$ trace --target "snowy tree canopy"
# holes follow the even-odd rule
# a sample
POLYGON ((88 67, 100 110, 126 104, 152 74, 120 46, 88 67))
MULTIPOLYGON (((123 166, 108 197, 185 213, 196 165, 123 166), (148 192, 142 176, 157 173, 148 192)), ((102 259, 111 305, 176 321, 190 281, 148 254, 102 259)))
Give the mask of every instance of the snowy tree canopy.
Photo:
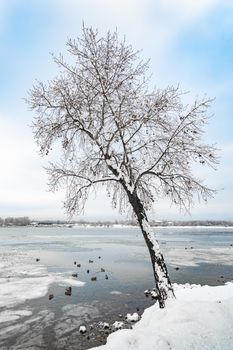
POLYGON ((188 209, 196 196, 205 200, 215 192, 205 186, 200 179, 195 178, 192 173, 192 164, 197 163, 214 167, 217 162, 214 146, 206 144, 203 140, 203 129, 208 119, 206 112, 212 101, 211 99, 196 100, 191 106, 182 103, 183 92, 177 87, 170 86, 163 90, 155 89, 149 92, 148 63, 140 60, 140 53, 135 51, 124 40, 120 41, 116 32, 109 33, 104 38, 91 28, 83 28, 82 37, 75 40, 68 40, 67 49, 70 56, 70 64, 61 56, 53 58, 59 69, 59 75, 48 83, 38 82, 29 93, 28 104, 36 113, 33 124, 34 135, 42 154, 48 154, 52 148, 53 143, 60 140, 62 145, 62 156, 58 163, 50 164, 49 169, 51 191, 61 186, 67 189, 65 206, 68 213, 72 214, 80 212, 83 208, 90 191, 103 184, 112 198, 113 204, 123 210, 128 200, 128 195, 136 193, 145 209, 150 208, 155 199, 165 196, 182 208, 188 209))

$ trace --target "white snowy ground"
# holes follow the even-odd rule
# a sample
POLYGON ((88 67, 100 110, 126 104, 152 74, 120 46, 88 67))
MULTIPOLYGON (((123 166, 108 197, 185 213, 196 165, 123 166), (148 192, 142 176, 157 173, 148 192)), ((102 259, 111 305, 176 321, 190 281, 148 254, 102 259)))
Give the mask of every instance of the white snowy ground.
POLYGON ((176 299, 168 301, 165 309, 159 309, 157 304, 145 310, 140 321, 134 326, 132 330, 127 329, 118 331, 109 336, 106 345, 94 348, 91 350, 194 350, 233 350, 233 283, 227 283, 223 286, 218 286, 214 287, 206 286, 188 285, 182 286, 176 285, 176 299))

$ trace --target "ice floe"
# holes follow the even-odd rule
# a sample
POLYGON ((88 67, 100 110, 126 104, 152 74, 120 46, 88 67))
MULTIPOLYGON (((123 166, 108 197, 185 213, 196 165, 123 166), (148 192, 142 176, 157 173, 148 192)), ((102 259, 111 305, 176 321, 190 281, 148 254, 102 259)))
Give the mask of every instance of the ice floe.
POLYGON ((51 326, 54 319, 54 313, 47 310, 42 310, 33 315, 31 310, 11 310, 3 311, 0 316, 3 322, 0 328, 0 349, 20 350, 24 350, 28 349, 33 350, 38 348, 45 349, 47 348, 46 339, 44 336, 46 328, 51 326), (13 315, 21 317, 16 319, 13 320, 13 315), (11 321, 8 317, 12 316, 11 321))
POLYGON ((28 310, 7 310, 0 312, 0 323, 3 323, 17 320, 21 317, 28 316, 32 315, 32 311, 28 310))
POLYGON ((215 264, 228 265, 232 266, 233 262, 233 249, 230 247, 223 247, 203 248, 194 246, 194 247, 186 249, 183 247, 175 247, 171 249, 165 249, 164 252, 165 260, 169 265, 174 266, 188 266, 193 267, 197 266, 201 263, 208 263, 215 264))
POLYGON ((42 264, 34 260, 29 254, 16 251, 1 252, 0 277, 0 307, 12 307, 24 302, 27 300, 39 298, 45 296, 48 292, 49 286, 53 283, 63 286, 69 285, 77 287, 82 287, 85 283, 69 276, 68 272, 62 273, 48 272, 47 268, 42 264))
POLYGON ((89 315, 96 316, 99 314, 99 311, 97 307, 87 304, 83 303, 85 304, 80 305, 78 304, 69 304, 62 307, 63 315, 64 313, 65 317, 69 317, 71 316, 75 317, 80 316, 78 317, 83 319, 82 320, 88 321, 89 319, 89 315))

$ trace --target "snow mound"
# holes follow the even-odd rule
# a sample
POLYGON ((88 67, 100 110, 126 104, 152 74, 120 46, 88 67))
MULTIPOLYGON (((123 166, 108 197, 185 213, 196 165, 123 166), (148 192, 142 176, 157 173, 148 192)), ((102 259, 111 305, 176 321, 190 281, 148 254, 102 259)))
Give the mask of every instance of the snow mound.
POLYGON ((120 321, 116 321, 113 323, 113 327, 116 329, 122 329, 124 326, 124 322, 120 321))
POLYGON ((139 317, 138 313, 134 312, 136 313, 130 314, 129 312, 126 316, 127 321, 133 322, 137 322, 138 321, 140 317, 139 317))
POLYGON ((79 332, 83 334, 86 333, 87 330, 85 326, 80 326, 79 328, 79 332))
POLYGON ((176 299, 169 299, 165 309, 159 309, 157 303, 151 307, 145 310, 140 321, 134 326, 132 330, 124 329, 112 334, 108 337, 107 344, 96 348, 92 348, 92 350, 132 350, 150 350, 154 349, 159 350, 185 350, 189 349, 208 350, 228 350, 233 349, 233 334, 232 330, 233 320, 233 283, 228 283, 223 286, 212 287, 208 286, 192 286, 186 285, 185 288, 179 288, 176 292, 176 299))

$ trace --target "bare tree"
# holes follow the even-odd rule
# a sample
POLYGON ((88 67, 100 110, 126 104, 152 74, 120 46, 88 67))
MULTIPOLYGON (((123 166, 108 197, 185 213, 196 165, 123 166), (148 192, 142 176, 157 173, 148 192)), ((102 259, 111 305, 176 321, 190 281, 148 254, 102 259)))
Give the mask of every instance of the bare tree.
POLYGON ((56 190, 61 186, 67 188, 65 206, 68 213, 72 215, 82 211, 91 190, 104 185, 114 206, 123 209, 130 203, 140 227, 151 257, 158 299, 160 307, 164 307, 166 298, 174 294, 162 253, 149 225, 146 211, 150 209, 155 199, 166 196, 179 207, 188 209, 196 196, 205 200, 213 195, 214 191, 205 186, 200 180, 194 177, 191 170, 192 164, 196 162, 211 166, 216 165, 215 147, 202 142, 203 127, 207 121, 206 111, 211 103, 211 99, 196 100, 191 106, 184 105, 181 100, 183 93, 178 88, 170 87, 163 90, 148 91, 148 62, 139 60, 139 52, 135 52, 124 40, 120 41, 116 32, 107 33, 106 37, 100 37, 97 31, 83 27, 82 37, 75 40, 68 40, 67 47, 72 61, 68 64, 62 55, 53 58, 60 71, 59 76, 46 84, 39 82, 30 90, 27 102, 36 113, 33 124, 35 140, 40 147, 42 155, 49 153, 53 143, 60 140, 62 145, 62 154, 58 164, 51 163, 48 169, 51 190, 56 190))

